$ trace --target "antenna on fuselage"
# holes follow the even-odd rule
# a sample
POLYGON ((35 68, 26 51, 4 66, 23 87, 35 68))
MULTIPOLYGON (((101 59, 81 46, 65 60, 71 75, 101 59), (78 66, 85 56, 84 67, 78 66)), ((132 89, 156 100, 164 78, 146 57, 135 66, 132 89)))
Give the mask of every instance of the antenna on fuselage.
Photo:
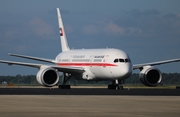
POLYGON ((61 45, 63 53, 65 51, 69 51, 70 50, 68 44, 65 32, 62 20, 60 12, 60 9, 58 8, 56 8, 57 10, 58 21, 60 34, 61 45))

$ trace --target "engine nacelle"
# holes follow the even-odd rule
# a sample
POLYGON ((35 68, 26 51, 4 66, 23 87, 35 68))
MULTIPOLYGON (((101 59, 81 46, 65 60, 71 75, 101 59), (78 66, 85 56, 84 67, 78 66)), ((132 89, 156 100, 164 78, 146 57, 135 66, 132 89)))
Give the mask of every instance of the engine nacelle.
POLYGON ((162 75, 159 69, 156 68, 151 66, 148 66, 144 67, 141 71, 139 76, 140 78, 140 80, 144 85, 149 86, 156 86, 160 84, 162 80, 162 75))
POLYGON ((38 82, 39 83, 44 86, 49 87, 55 86, 57 84, 59 80, 59 75, 56 69, 53 68, 48 66, 42 66, 38 72, 36 76, 36 78, 38 82))

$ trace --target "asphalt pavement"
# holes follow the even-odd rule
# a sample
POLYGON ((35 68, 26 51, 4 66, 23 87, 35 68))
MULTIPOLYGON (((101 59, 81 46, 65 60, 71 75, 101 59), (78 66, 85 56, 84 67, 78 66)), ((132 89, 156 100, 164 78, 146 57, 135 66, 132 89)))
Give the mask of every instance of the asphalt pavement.
POLYGON ((111 90, 104 88, 77 88, 67 89, 49 88, 0 88, 0 95, 131 95, 148 96, 180 96, 180 89, 131 89, 115 90, 111 90))

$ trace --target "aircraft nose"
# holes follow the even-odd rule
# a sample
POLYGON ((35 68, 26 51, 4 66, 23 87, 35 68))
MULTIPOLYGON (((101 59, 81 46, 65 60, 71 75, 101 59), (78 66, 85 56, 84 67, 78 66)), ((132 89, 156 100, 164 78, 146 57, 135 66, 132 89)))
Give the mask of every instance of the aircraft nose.
POLYGON ((129 77, 132 73, 132 67, 129 63, 129 65, 127 64, 123 66, 121 70, 121 73, 123 77, 129 77))

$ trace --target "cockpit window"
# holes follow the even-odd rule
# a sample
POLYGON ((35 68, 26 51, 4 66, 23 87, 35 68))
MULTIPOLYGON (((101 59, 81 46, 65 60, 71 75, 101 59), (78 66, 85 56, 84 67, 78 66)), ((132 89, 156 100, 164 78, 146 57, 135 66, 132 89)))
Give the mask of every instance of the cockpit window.
POLYGON ((129 59, 125 59, 125 62, 131 62, 131 60, 129 59))
POLYGON ((119 59, 119 62, 125 62, 124 59, 119 59))
POLYGON ((121 63, 126 62, 131 62, 131 60, 130 59, 126 59, 118 58, 114 60, 114 63, 121 62, 121 63))
POLYGON ((115 58, 114 63, 117 63, 118 61, 118 59, 116 59, 115 58))

